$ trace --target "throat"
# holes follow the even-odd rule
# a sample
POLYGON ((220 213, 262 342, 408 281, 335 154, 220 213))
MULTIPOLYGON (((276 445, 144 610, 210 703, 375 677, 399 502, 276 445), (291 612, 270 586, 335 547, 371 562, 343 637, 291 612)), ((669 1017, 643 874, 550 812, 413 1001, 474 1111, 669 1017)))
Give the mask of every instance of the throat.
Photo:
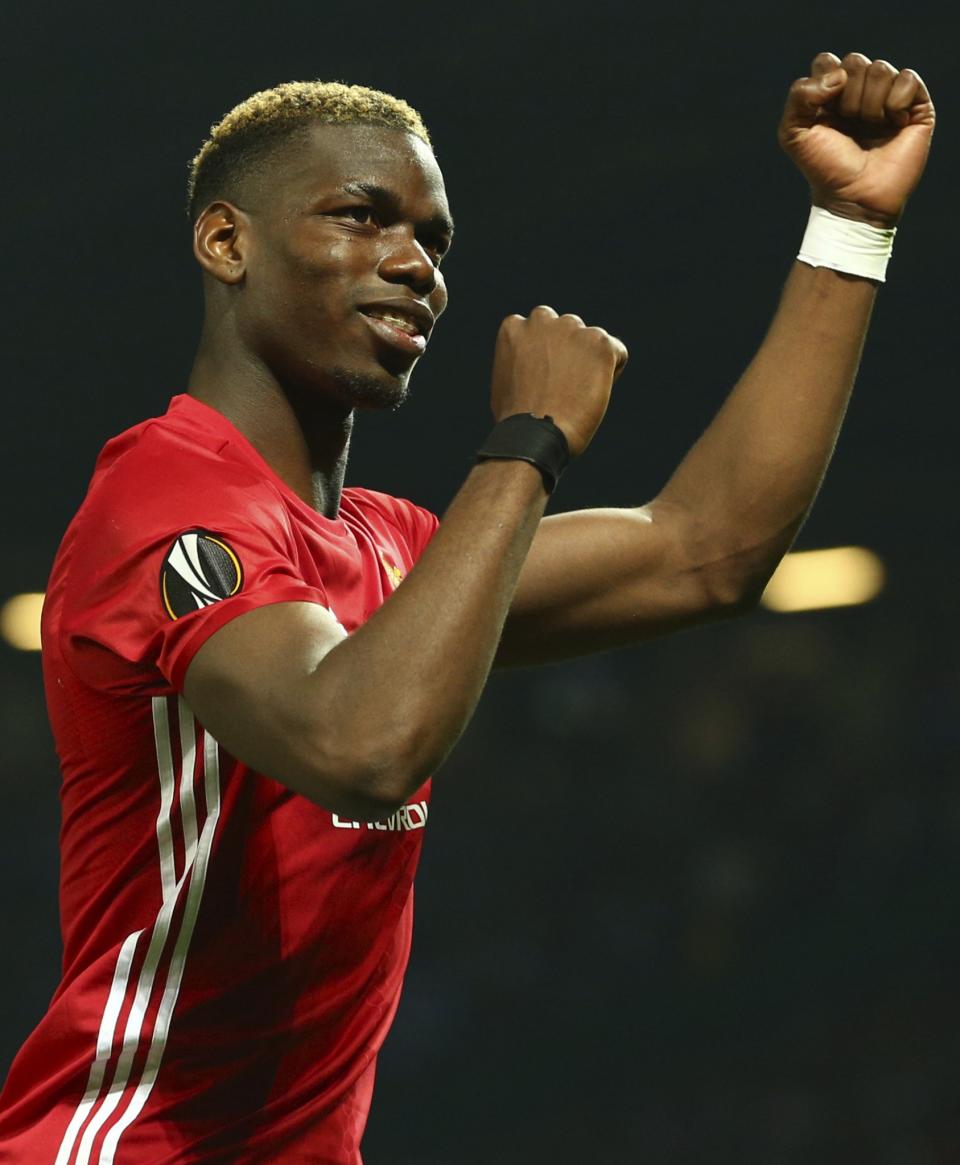
POLYGON ((347 464, 353 421, 353 411, 339 404, 286 392, 278 385, 259 384, 240 392, 235 385, 222 386, 191 385, 191 394, 221 412, 246 438, 276 475, 306 504, 327 518, 337 518, 347 464))
POLYGON ((324 517, 333 520, 338 517, 343 487, 346 463, 346 455, 344 455, 342 470, 335 477, 319 472, 313 472, 311 484, 310 497, 301 499, 308 501, 312 508, 324 517))

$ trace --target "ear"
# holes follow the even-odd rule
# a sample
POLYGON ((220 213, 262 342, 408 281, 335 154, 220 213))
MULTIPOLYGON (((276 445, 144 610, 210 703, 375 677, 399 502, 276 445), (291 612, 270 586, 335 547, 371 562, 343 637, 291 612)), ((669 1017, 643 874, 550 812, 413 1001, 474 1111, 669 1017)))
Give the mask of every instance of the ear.
POLYGON ((204 270, 220 282, 230 285, 236 285, 243 281, 245 274, 249 227, 249 217, 233 204, 223 201, 215 201, 205 208, 197 219, 194 228, 194 255, 204 270))

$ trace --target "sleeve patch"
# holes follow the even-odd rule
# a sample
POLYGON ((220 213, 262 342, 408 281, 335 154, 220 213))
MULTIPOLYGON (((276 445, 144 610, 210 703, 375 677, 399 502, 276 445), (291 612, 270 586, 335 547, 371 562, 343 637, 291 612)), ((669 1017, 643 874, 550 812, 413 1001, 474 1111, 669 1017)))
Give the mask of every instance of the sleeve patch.
POLYGON ((202 529, 193 529, 179 535, 164 558, 160 574, 161 601, 169 617, 174 620, 237 594, 243 585, 243 570, 238 556, 222 537, 202 529))

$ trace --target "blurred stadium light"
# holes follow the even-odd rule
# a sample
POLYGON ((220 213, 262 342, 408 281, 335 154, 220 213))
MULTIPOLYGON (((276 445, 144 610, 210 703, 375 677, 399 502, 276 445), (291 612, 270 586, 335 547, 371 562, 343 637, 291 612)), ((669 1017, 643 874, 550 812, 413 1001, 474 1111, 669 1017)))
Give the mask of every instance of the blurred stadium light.
MULTIPOLYGON (((765 608, 782 613, 862 604, 871 601, 882 590, 885 580, 885 571, 882 561, 873 551, 860 547, 840 547, 829 549, 791 553, 785 557, 767 585, 761 601, 765 608)), ((0 633, 9 645, 20 651, 40 650, 40 622, 44 592, 28 592, 11 597, 0 609, 0 633)))
POLYGON ((0 611, 0 633, 9 645, 19 650, 30 651, 40 650, 40 622, 44 593, 40 592, 32 592, 16 595, 7 600, 0 611))
POLYGON ((871 601, 882 590, 885 580, 885 571, 882 561, 873 551, 860 547, 840 547, 794 553, 786 556, 768 583, 761 600, 763 607, 783 613, 861 604, 871 601))

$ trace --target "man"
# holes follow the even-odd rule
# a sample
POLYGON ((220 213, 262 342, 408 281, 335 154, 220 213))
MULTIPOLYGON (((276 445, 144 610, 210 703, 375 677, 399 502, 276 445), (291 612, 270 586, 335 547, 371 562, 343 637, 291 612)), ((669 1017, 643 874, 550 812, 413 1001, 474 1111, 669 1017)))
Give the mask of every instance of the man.
POLYGON ((448 297, 440 267, 453 233, 442 180, 420 118, 403 103, 365 88, 297 83, 256 95, 226 116, 195 160, 191 185, 195 253, 204 273, 207 315, 189 389, 166 412, 108 443, 54 565, 44 617, 44 668, 49 707, 64 774, 62 854, 63 980, 45 1017, 12 1066, 0 1117, 0 1161, 72 1165, 293 1162, 357 1165, 379 1047, 393 1018, 409 948, 413 878, 428 812, 429 779, 468 722, 493 663, 535 662, 618 646, 752 604, 802 522, 830 456, 899 214, 923 170, 935 114, 919 76, 861 56, 821 54, 789 94, 779 139, 810 182, 816 210, 769 335, 723 408, 650 506, 542 517, 549 489, 594 435, 627 352, 616 338, 545 307, 504 321, 495 348, 492 400, 496 424, 441 524, 411 503, 342 485, 354 409, 397 405, 448 297))

